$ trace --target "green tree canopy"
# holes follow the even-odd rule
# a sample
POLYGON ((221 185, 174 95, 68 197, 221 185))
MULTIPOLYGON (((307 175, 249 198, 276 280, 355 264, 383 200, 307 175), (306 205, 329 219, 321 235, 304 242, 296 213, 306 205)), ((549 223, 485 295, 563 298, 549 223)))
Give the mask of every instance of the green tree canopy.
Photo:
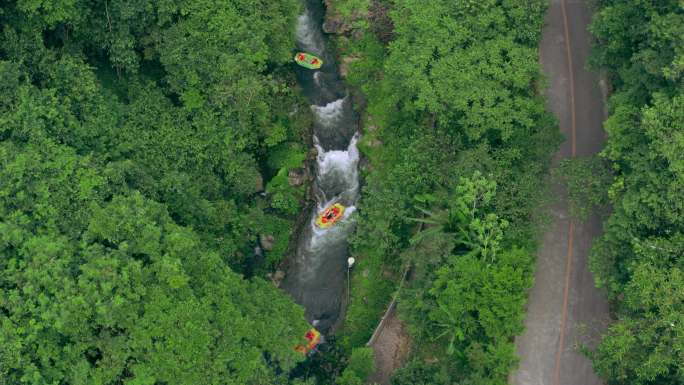
MULTIPOLYGON (((282 258, 295 217, 272 206, 270 197, 256 195, 279 169, 299 167, 308 119, 290 113, 305 106, 292 85, 295 77, 284 66, 294 43, 294 21, 299 9, 296 1, 175 1, 143 2, 19 0, 0 4, 0 299, 0 384, 288 384, 287 372, 304 358, 293 350, 308 328, 301 309, 270 283, 258 277, 282 258), (275 234, 279 247, 267 252, 268 264, 251 260, 260 233, 275 234), (268 148, 284 148, 284 156, 298 160, 270 166, 268 148)), ((283 193, 298 197, 301 191, 293 188, 283 193)))
POLYGON ((607 288, 614 305, 617 320, 609 329, 593 356, 595 369, 611 384, 677 384, 684 381, 684 360, 681 354, 684 338, 681 329, 681 272, 684 261, 684 208, 681 197, 684 193, 684 170, 682 154, 684 147, 684 89, 682 81, 682 54, 684 50, 684 14, 680 1, 647 2, 620 0, 602 1, 591 28, 598 41, 593 57, 594 63, 606 68, 616 90, 609 102, 611 114, 604 126, 608 134, 608 142, 602 155, 612 166, 615 177, 609 192, 614 209, 605 226, 605 233, 593 249, 591 263, 598 285, 607 288))

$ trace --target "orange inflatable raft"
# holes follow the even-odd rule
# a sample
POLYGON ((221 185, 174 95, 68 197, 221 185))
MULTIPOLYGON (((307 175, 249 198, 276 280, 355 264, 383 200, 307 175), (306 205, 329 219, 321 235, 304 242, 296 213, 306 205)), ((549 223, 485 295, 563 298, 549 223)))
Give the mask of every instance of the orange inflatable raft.
POLYGON ((321 213, 320 213, 315 222, 318 227, 323 228, 330 228, 338 221, 342 218, 344 213, 345 207, 339 203, 335 203, 327 208, 321 213))
POLYGON ((321 341, 321 334, 314 328, 310 328, 305 335, 305 338, 308 342, 304 345, 297 345, 294 350, 303 354, 307 354, 317 347, 317 346, 321 341))

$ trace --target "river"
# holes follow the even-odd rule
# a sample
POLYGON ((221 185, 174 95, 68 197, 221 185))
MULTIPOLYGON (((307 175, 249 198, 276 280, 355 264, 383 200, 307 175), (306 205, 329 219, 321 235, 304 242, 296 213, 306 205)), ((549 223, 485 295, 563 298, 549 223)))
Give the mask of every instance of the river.
POLYGON ((310 102, 315 119, 313 134, 313 142, 317 149, 316 176, 313 188, 317 205, 311 210, 309 223, 299 235, 295 256, 290 264, 281 287, 293 297, 296 302, 304 307, 306 319, 324 333, 330 330, 343 313, 347 274, 348 237, 354 229, 355 224, 352 216, 359 196, 358 164, 359 154, 356 145, 358 138, 358 119, 345 86, 339 75, 334 53, 329 51, 322 30, 324 8, 320 0, 304 0, 305 10, 298 18, 296 37, 298 50, 314 54, 324 61, 320 70, 309 70, 302 67, 297 67, 297 76, 299 83, 310 102), (314 224, 317 213, 336 201, 342 203, 346 208, 343 219, 330 229, 321 229, 314 224))

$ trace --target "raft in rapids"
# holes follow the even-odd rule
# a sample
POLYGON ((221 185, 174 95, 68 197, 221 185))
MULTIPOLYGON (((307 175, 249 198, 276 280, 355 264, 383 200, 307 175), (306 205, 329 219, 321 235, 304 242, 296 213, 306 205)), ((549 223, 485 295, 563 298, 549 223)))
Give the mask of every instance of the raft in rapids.
POLYGON ((322 66, 323 62, 320 58, 308 53, 300 52, 296 54, 294 59, 297 64, 306 68, 313 69, 318 69, 322 66))
POLYGON ((318 216, 315 222, 318 227, 323 228, 330 228, 338 221, 342 218, 346 207, 339 203, 335 203, 327 208, 322 212, 318 216))

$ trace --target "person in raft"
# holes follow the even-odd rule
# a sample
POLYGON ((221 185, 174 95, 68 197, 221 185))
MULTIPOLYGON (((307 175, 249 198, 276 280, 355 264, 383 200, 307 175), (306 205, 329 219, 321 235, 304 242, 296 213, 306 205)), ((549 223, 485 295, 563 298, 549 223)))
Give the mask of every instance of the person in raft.
POLYGON ((325 223, 332 220, 338 215, 339 211, 340 210, 336 207, 333 207, 332 210, 328 210, 328 211, 322 219, 322 222, 325 223))
MULTIPOLYGON (((319 60, 317 58, 313 58, 313 59, 310 63, 311 65, 315 65, 319 63, 319 60)), ((299 54, 298 56, 298 60, 300 61, 304 61, 305 60, 305 56, 303 54, 299 54)))

